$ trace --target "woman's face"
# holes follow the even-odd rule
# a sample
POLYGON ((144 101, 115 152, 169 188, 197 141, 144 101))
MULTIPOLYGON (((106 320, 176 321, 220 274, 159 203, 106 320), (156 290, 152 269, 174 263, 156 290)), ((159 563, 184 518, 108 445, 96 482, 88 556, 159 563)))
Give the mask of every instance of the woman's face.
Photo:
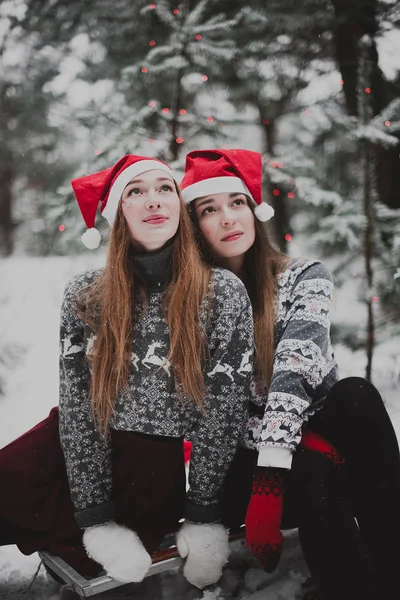
POLYGON ((243 256, 253 244, 255 239, 255 232, 254 215, 248 203, 247 197, 241 193, 219 193, 205 196, 194 200, 194 207, 200 228, 209 247, 218 257, 226 259, 243 256))
POLYGON ((121 196, 122 212, 126 220, 132 239, 146 251, 154 251, 163 247, 176 233, 179 225, 180 211, 180 200, 172 177, 162 170, 155 169, 141 174, 127 184, 121 196))

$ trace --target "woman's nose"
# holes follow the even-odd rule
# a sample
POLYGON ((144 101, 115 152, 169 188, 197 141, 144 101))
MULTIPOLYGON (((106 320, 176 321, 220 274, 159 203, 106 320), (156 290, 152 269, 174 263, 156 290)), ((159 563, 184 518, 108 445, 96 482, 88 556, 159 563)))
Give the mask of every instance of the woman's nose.
POLYGON ((228 226, 236 223, 237 221, 237 216, 234 214, 230 212, 225 212, 222 217, 222 222, 223 226, 228 226))
POLYGON ((146 208, 150 209, 159 208, 163 205, 162 204, 160 199, 154 192, 150 192, 149 191, 148 196, 146 203, 146 208))

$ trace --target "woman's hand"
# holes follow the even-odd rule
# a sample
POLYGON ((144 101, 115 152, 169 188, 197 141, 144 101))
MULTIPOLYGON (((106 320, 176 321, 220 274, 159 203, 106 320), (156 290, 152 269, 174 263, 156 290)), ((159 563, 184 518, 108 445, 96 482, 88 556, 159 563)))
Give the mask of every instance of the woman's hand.
POLYGON ((143 580, 147 573, 152 563, 152 559, 135 532, 127 528, 112 521, 108 523, 91 527, 86 529, 83 535, 83 543, 89 557, 98 563, 104 568, 108 575, 116 580, 124 583, 139 582, 143 580))
POLYGON ((181 528, 177 535, 177 549, 181 557, 186 559, 185 565, 183 571, 185 578, 193 585, 201 589, 216 582, 221 578, 223 565, 227 562, 229 553, 228 533, 226 529, 223 525, 214 523, 210 524, 194 523, 186 521, 181 528))
POLYGON ((245 520, 246 532, 246 544, 259 560, 261 566, 268 572, 272 572, 278 565, 282 551, 283 537, 280 529, 283 510, 284 480, 285 469, 270 467, 260 467, 256 466, 254 472, 252 493, 245 520))

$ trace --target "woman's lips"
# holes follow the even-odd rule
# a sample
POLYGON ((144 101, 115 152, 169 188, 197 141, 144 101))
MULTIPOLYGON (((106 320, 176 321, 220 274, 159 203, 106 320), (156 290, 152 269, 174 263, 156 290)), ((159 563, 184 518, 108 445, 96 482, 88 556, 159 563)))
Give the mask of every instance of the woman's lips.
POLYGON ((154 215, 145 219, 144 222, 148 224, 162 224, 166 222, 167 221, 167 217, 164 215, 154 215))
POLYGON ((227 242, 234 241, 238 240, 243 234, 243 232, 239 231, 235 231, 222 238, 222 239, 223 242, 227 242))

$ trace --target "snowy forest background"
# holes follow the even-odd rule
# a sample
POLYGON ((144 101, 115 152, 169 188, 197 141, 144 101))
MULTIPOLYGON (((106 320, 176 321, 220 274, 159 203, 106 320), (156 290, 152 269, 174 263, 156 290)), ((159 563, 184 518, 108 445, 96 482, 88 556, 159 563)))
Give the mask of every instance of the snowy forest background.
POLYGON ((342 377, 362 374, 378 385, 400 435, 400 3, 393 0, 252 0, 244 5, 236 0, 112 0, 0 0, 0 447, 46 416, 50 407, 57 404, 58 318, 64 284, 78 271, 103 263, 107 227, 100 216, 96 224, 103 234, 103 249, 87 251, 79 239, 85 228, 69 183, 70 179, 110 166, 125 153, 149 155, 168 161, 181 177, 186 153, 194 148, 239 147, 260 151, 264 155, 265 197, 276 209, 269 230, 279 248, 293 256, 302 255, 323 260, 333 273, 337 290, 332 335, 342 377))

